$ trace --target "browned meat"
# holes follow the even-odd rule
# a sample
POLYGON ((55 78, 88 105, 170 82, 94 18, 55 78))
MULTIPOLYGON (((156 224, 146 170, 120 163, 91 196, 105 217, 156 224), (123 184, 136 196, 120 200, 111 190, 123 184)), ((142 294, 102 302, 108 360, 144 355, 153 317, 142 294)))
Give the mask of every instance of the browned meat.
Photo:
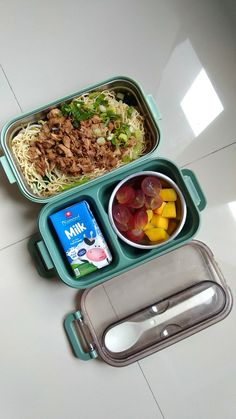
MULTIPOLYGON (((117 148, 110 141, 106 141, 105 144, 100 145, 96 142, 98 136, 106 136, 107 132, 115 130, 115 123, 110 122, 106 128, 99 116, 95 115, 89 120, 81 121, 79 128, 74 128, 70 117, 63 117, 59 109, 55 108, 50 111, 47 116, 47 120, 43 125, 41 130, 34 142, 29 148, 28 154, 30 161, 34 163, 37 171, 41 176, 45 175, 46 165, 46 160, 52 170, 54 167, 66 174, 76 176, 83 174, 94 173, 95 169, 104 169, 108 171, 116 167, 123 155, 129 151, 126 146, 117 148), (100 130, 101 134, 98 135, 95 129, 100 130)), ((132 146, 135 140, 131 137, 129 140, 129 146, 132 146)))
POLYGON ((95 150, 90 149, 90 150, 87 151, 87 154, 89 158, 93 159, 94 158, 96 154, 95 150))
POLYGON ((113 156, 120 156, 121 154, 121 152, 119 148, 118 148, 113 152, 113 156))
POLYGON ((51 161, 57 160, 56 159, 57 155, 54 151, 50 150, 48 150, 47 154, 47 158, 51 161))
POLYGON ((38 149, 38 150, 41 152, 37 154, 41 155, 44 155, 45 154, 45 150, 43 144, 41 142, 37 142, 36 145, 38 149))
POLYGON ((114 167, 117 165, 118 159, 115 157, 113 157, 110 162, 111 166, 114 167))
POLYGON ((66 135, 63 137, 63 143, 65 147, 70 148, 70 137, 66 135))
POLYGON ((114 124, 111 122, 109 122, 108 127, 108 128, 111 132, 114 128, 114 124))
POLYGON ((38 157, 42 155, 41 151, 36 147, 38 146, 32 145, 29 150, 28 153, 29 158, 31 162, 34 162, 37 158, 38 160, 38 157))
POLYGON ((57 108, 52 109, 47 115, 47 118, 50 120, 52 118, 60 116, 59 117, 61 116, 61 111, 57 108))
POLYGON ((60 130, 59 129, 65 121, 65 117, 57 117, 49 119, 49 126, 52 128, 56 128, 56 130, 60 130))
POLYGON ((50 148, 54 146, 55 144, 55 140, 48 138, 50 139, 46 139, 43 144, 44 147, 46 148, 50 148))
POLYGON ((128 142, 130 146, 134 146, 136 144, 136 140, 135 137, 131 136, 128 141, 128 142))
POLYGON ((101 122, 101 118, 99 116, 95 115, 91 118, 92 123, 96 124, 101 122))
POLYGON ((75 159, 73 159, 72 162, 72 164, 70 168, 70 173, 73 175, 77 175, 82 173, 82 171, 81 167, 77 166, 79 165, 77 164, 75 159))
POLYGON ((45 174, 46 165, 45 164, 45 160, 41 159, 38 159, 35 164, 37 172, 42 176, 46 175, 45 174))
POLYGON ((58 147, 59 148, 63 151, 67 158, 68 157, 73 157, 73 154, 70 149, 66 147, 62 144, 59 144, 58 147))
POLYGON ((50 129, 48 124, 46 122, 42 127, 42 131, 43 133, 48 134, 50 133, 50 129))
POLYGON ((73 128, 73 126, 70 120, 71 119, 66 119, 64 126, 64 129, 67 134, 70 134, 72 132, 73 128))

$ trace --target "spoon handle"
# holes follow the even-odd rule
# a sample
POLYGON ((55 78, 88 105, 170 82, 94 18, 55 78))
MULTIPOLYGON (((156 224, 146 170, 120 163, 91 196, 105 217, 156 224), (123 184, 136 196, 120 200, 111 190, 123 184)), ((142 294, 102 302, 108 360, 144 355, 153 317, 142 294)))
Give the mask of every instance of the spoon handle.
POLYGON ((210 302, 213 297, 216 293, 213 286, 212 286, 207 289, 172 307, 163 313, 158 314, 151 318, 140 323, 142 330, 145 331, 162 324, 168 321, 173 319, 182 313, 190 310, 202 304, 210 302))

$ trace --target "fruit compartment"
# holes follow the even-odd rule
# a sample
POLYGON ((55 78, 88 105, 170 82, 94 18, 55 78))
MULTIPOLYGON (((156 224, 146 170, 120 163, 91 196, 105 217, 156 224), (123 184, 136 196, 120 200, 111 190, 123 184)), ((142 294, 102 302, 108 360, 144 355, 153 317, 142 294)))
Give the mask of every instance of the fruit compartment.
MULTIPOLYGON (((195 205, 181 173, 171 161, 164 159, 153 159, 138 165, 133 169, 126 171, 125 177, 134 173, 144 171, 152 171, 159 172, 167 176, 173 180, 182 191, 187 207, 187 217, 183 228, 177 237, 172 241, 167 243, 163 242, 162 246, 154 249, 138 249, 127 244, 119 238, 118 239, 121 248, 126 257, 132 260, 136 260, 143 261, 147 258, 164 253, 169 249, 186 241, 193 237, 197 232, 200 222, 200 218, 198 210, 195 205)), ((106 185, 102 185, 98 192, 98 198, 102 203, 107 214, 108 212, 108 205, 110 196, 113 190, 120 181, 124 179, 124 175, 116 176, 116 179, 106 183, 106 185)))

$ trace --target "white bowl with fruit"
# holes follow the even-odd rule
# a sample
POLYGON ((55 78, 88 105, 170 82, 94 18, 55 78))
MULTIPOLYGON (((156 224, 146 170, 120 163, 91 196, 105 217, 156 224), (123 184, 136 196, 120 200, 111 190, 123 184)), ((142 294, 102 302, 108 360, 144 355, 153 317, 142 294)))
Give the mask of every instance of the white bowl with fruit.
POLYGON ((117 235, 126 243, 134 247, 142 249, 150 249, 159 247, 174 239, 179 234, 183 227, 186 219, 186 204, 183 195, 181 191, 174 181, 167 176, 158 172, 150 171, 144 171, 130 175, 117 184, 110 197, 108 208, 108 213, 111 224, 117 235))

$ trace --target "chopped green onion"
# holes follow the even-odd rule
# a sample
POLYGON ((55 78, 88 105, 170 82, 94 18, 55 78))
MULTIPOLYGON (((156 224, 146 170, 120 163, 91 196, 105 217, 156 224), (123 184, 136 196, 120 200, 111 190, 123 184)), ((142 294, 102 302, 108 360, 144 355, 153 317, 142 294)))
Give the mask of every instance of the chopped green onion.
POLYGON ((99 137, 101 136, 101 129, 97 128, 96 127, 93 131, 96 136, 99 137))
POLYGON ((106 107, 103 105, 99 105, 99 109, 102 113, 106 112, 106 107))
POLYGON ((131 126, 129 128, 131 134, 134 133, 134 128, 135 127, 131 126))
POLYGON ((141 141, 143 139, 143 135, 141 131, 139 129, 134 132, 135 138, 139 141, 141 141))
POLYGON ((100 145, 104 145, 106 142, 105 138, 104 137, 100 137, 97 139, 97 143, 100 145))
POLYGON ((118 136, 118 139, 124 141, 126 143, 128 139, 128 136, 126 134, 122 133, 118 136))
POLYGON ((124 163, 128 163, 132 161, 132 157, 128 156, 130 155, 125 155, 124 157, 123 155, 122 162, 124 163))
POLYGON ((89 93, 89 97, 90 99, 94 99, 95 97, 99 96, 99 92, 96 91, 94 92, 89 93))
POLYGON ((127 113, 127 117, 130 118, 131 118, 132 114, 133 114, 134 108, 131 106, 129 106, 126 112, 127 113))
POLYGON ((111 142, 114 146, 118 146, 118 141, 116 137, 114 135, 112 139, 111 138, 111 142))
POLYGON ((114 135, 115 134, 110 134, 107 136, 107 140, 110 141, 113 139, 114 135))
POLYGON ((90 180, 89 178, 85 176, 85 178, 84 176, 81 180, 71 183, 72 184, 61 185, 61 190, 67 190, 72 188, 76 186, 78 186, 85 183, 90 180))

